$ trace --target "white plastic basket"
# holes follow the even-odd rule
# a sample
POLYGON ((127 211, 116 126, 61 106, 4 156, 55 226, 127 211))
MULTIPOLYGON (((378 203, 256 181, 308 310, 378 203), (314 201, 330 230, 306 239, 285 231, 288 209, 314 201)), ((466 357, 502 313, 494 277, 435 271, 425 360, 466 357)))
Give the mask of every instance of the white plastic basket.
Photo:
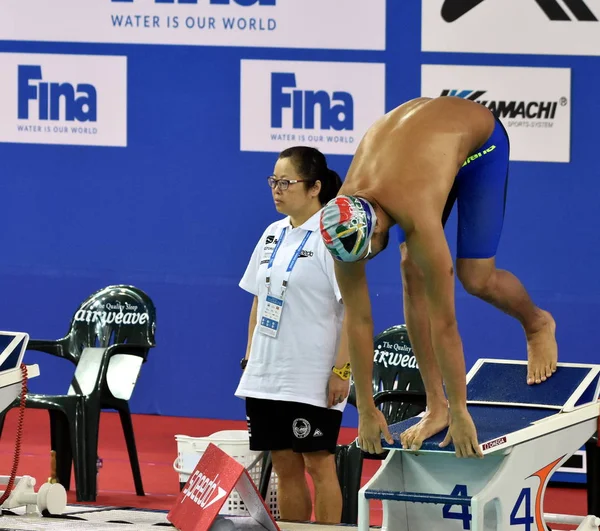
MULTIPOLYGON (((186 483, 209 444, 212 443, 241 464, 247 469, 249 475, 258 488, 262 471, 262 462, 263 452, 252 451, 249 447, 249 436, 246 430, 223 430, 206 437, 196 438, 184 435, 175 435, 178 450, 178 454, 173 465, 174 470, 179 474, 180 483, 186 483)), ((234 489, 219 512, 222 514, 245 516, 249 514, 238 493, 234 489)), ((275 520, 279 518, 279 512, 277 498, 277 476, 272 470, 266 502, 275 520)))

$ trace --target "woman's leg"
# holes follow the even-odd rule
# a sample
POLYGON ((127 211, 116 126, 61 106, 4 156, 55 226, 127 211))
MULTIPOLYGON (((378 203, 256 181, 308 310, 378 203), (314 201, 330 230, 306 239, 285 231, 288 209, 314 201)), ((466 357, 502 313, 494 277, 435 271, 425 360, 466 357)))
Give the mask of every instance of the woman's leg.
POLYGON ((296 453, 291 450, 280 450, 272 452, 272 461, 274 470, 278 477, 278 503, 281 520, 298 521, 302 522, 310 520, 312 511, 312 505, 308 486, 305 474, 305 465, 301 454, 296 453))
POLYGON ((293 452, 293 434, 292 427, 293 417, 289 409, 295 407, 288 402, 262 399, 246 398, 246 411, 251 450, 271 452, 273 468, 278 477, 278 502, 280 515, 283 520, 298 521, 306 521, 310 520, 312 509, 310 494, 306 480, 304 461, 301 454, 293 452))
POLYGON ((342 506, 342 495, 336 469, 335 455, 326 450, 321 451, 303 453, 305 465, 314 485, 315 495, 315 519, 317 523, 324 524, 338 524, 341 522, 342 506))

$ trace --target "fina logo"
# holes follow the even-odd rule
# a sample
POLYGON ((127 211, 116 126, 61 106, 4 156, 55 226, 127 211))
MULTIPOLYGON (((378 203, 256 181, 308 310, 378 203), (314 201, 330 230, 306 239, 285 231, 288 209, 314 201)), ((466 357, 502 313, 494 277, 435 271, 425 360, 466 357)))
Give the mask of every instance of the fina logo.
MULTIPOLYGON (((212 5, 229 5, 233 4, 245 7, 248 7, 256 5, 263 6, 276 6, 276 0, 211 0, 208 2, 212 5)), ((198 4, 199 0, 155 0, 154 3, 159 4, 176 4, 174 3, 190 5, 191 4, 198 4)), ((110 0, 114 3, 133 3, 135 0, 110 0)), ((200 2, 204 2, 206 0, 200 0, 200 2)))
POLYGON ((329 93, 323 90, 307 90, 297 89, 296 75, 292 73, 275 73, 271 74, 271 128, 282 129, 284 120, 284 110, 289 108, 292 112, 292 128, 297 129, 316 129, 315 120, 317 105, 320 109, 320 122, 317 127, 322 130, 354 130, 354 103, 352 95, 348 92, 336 91, 329 93))
POLYGON ((97 122, 97 95, 96 88, 90 84, 77 84, 76 88, 72 84, 65 82, 43 82, 42 69, 40 65, 18 65, 18 118, 22 120, 30 120, 29 101, 38 101, 38 114, 37 119, 41 120, 60 121, 97 122), (61 97, 64 102, 64 112, 61 117, 61 97))

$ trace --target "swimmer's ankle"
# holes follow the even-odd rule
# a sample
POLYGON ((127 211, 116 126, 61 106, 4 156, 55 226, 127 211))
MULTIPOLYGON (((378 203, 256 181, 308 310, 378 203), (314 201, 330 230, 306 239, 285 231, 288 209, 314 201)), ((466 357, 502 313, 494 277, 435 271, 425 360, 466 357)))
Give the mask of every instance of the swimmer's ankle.
POLYGON ((427 413, 430 415, 440 415, 448 413, 448 403, 445 398, 432 400, 428 398, 427 403, 427 413))
POLYGON ((542 330, 552 323, 553 319, 550 313, 546 311, 536 307, 535 315, 529 322, 524 325, 524 329, 527 336, 531 336, 534 335, 542 330))

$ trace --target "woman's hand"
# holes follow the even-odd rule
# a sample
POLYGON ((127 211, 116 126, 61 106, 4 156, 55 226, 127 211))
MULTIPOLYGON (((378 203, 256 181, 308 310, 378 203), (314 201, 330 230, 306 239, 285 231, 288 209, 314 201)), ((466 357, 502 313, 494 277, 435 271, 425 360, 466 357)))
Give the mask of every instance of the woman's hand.
POLYGON ((327 387, 328 400, 327 401, 327 407, 329 408, 343 402, 347 397, 349 393, 350 380, 344 380, 335 374, 333 372, 330 376, 327 387))

